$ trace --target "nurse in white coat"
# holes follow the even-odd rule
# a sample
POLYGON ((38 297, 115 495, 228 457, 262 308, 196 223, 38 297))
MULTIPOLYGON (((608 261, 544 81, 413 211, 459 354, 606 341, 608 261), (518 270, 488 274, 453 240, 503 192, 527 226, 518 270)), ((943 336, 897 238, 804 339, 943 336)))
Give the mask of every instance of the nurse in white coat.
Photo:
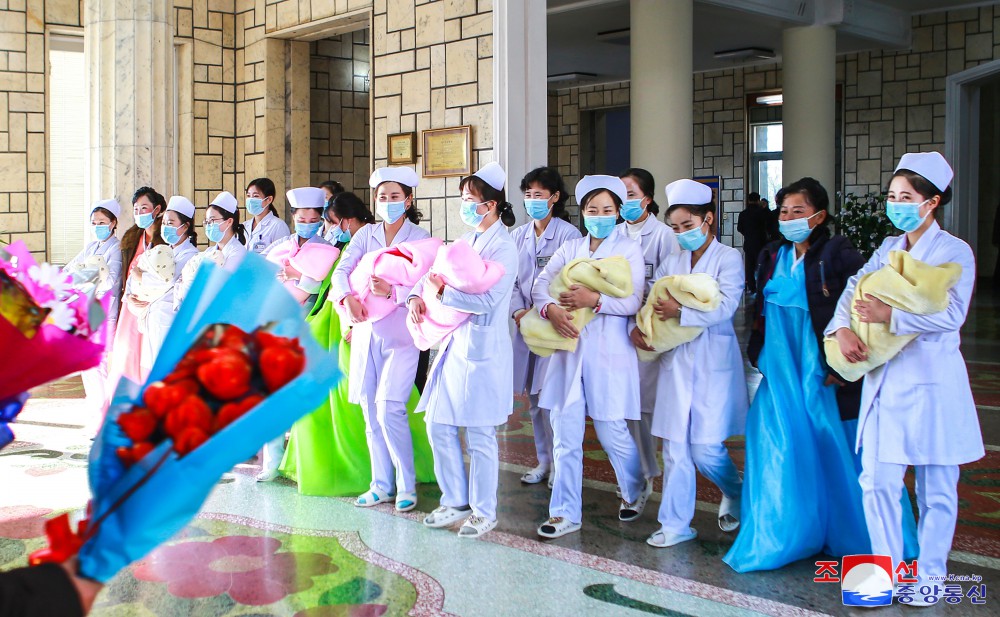
POLYGON ((206 207, 204 231, 208 240, 214 243, 188 262, 181 274, 181 279, 175 294, 175 304, 179 307, 193 282, 202 261, 207 260, 218 265, 228 272, 234 272, 247 254, 245 230, 239 220, 238 201, 230 192, 222 192, 217 195, 210 205, 206 207))
POLYGON ((458 537, 479 537, 496 527, 499 462, 496 426, 505 423, 513 408, 512 346, 509 329, 508 313, 518 262, 515 244, 504 226, 511 226, 515 221, 511 206, 505 201, 504 187, 506 174, 498 164, 491 162, 459 184, 462 194, 461 219, 474 230, 461 236, 482 258, 502 265, 505 273, 494 286, 482 294, 467 294, 445 285, 438 275, 426 274, 414 288, 408 301, 410 319, 419 324, 427 308, 420 297, 425 288, 437 294, 443 305, 471 314, 470 318, 444 340, 429 374, 417 411, 426 411, 427 430, 434 457, 434 468, 442 494, 440 506, 423 519, 424 525, 434 528, 445 527, 464 519, 458 537), (463 459, 460 428, 464 428, 470 463, 468 476, 463 459))
POLYGON ((98 366, 81 374, 88 401, 99 408, 106 400, 105 384, 108 377, 108 356, 110 349, 110 342, 114 335, 120 308, 119 295, 122 283, 122 258, 120 242, 116 235, 121 206, 114 198, 93 203, 90 214, 91 228, 96 239, 88 244, 84 249, 67 264, 66 270, 73 270, 82 267, 89 257, 101 256, 106 263, 109 271, 107 278, 99 284, 95 292, 95 297, 100 300, 110 293, 106 323, 109 345, 98 366))
POLYGON ((521 476, 521 483, 535 484, 548 479, 551 488, 552 450, 552 433, 548 410, 539 407, 538 400, 549 358, 542 358, 530 352, 519 331, 520 319, 534 306, 531 295, 534 282, 558 248, 566 241, 582 237, 580 231, 570 223, 565 207, 569 197, 562 178, 553 167, 541 167, 531 171, 522 179, 520 188, 524 196, 525 211, 532 220, 510 232, 518 251, 518 270, 511 298, 510 313, 515 322, 513 345, 514 361, 514 391, 528 397, 538 465, 521 476))
POLYGON ((366 431, 372 471, 370 490, 356 499, 355 506, 366 507, 393 500, 398 511, 411 511, 417 504, 416 479, 412 439, 405 406, 413 387, 420 354, 406 326, 407 310, 405 304, 411 290, 374 277, 368 282, 373 294, 393 300, 396 308, 385 317, 373 323, 368 321, 365 308, 351 290, 349 277, 365 255, 403 242, 411 242, 428 238, 430 233, 417 225, 421 216, 414 206, 412 191, 418 184, 418 176, 411 167, 388 167, 375 170, 368 181, 375 194, 376 209, 383 222, 363 227, 346 247, 332 276, 330 298, 341 304, 351 322, 351 357, 348 398, 350 402, 361 406, 365 413, 366 431))
MULTIPOLYGON (((672 228, 658 219, 659 207, 655 200, 655 180, 650 172, 641 168, 631 168, 619 175, 626 187, 627 198, 622 207, 621 216, 624 220, 618 227, 627 233, 629 238, 640 243, 643 249, 646 289, 650 288, 656 271, 667 257, 678 252, 678 244, 672 228)), ((657 458, 657 444, 651 431, 653 411, 657 397, 658 363, 639 361, 641 419, 628 421, 629 428, 640 454, 644 477, 649 480, 661 474, 657 458)))
POLYGON ((888 264, 891 250, 909 251, 913 258, 935 266, 952 261, 963 268, 959 282, 949 291, 950 306, 938 313, 921 316, 890 307, 872 298, 856 303, 860 319, 866 323, 886 323, 894 335, 917 335, 893 358, 864 377, 857 446, 862 448, 862 473, 860 478, 865 516, 874 554, 891 555, 895 566, 902 558, 903 548, 900 491, 904 489, 903 476, 909 464, 915 466, 918 509, 919 579, 913 605, 935 604, 944 586, 928 579, 947 575, 947 562, 957 518, 959 465, 982 459, 984 452, 981 430, 960 343, 960 330, 966 319, 976 277, 974 254, 968 244, 942 230, 934 218, 934 211, 950 201, 953 170, 938 152, 903 155, 889 184, 887 214, 894 225, 906 233, 900 236, 887 238, 865 266, 847 284, 826 334, 835 336, 848 361, 863 361, 868 351, 850 328, 851 300, 859 278, 888 264))
POLYGON ((626 188, 617 176, 584 176, 575 188, 588 236, 564 243, 535 282, 532 297, 542 316, 551 321, 556 331, 564 337, 579 339, 576 352, 557 351, 551 356, 539 402, 542 407, 549 409, 553 432, 555 475, 549 511, 550 518, 537 529, 540 536, 554 538, 580 530, 582 518, 583 444, 586 416, 590 415, 598 437, 614 468, 622 496, 619 519, 630 522, 640 517, 653 484, 643 479, 639 455, 625 421, 639 418, 639 386, 636 351, 629 340, 628 321, 639 310, 645 279, 641 245, 615 226, 621 205, 626 199, 626 188), (556 299, 549 295, 549 284, 571 260, 578 258, 604 258, 618 255, 627 259, 631 267, 634 292, 625 298, 613 298, 576 285, 556 299), (574 326, 570 311, 584 307, 594 308, 595 316, 581 331, 574 326))
MULTIPOLYGON (((134 312, 138 311, 140 330, 144 333, 140 363, 144 374, 148 374, 152 367, 156 356, 165 339, 176 313, 174 297, 184 266, 199 252, 194 244, 197 240, 194 224, 195 206, 184 196, 173 196, 169 199, 160 230, 162 239, 172 248, 174 263, 173 286, 165 294, 147 304, 131 301, 129 306, 134 312)), ((134 280, 130 277, 129 284, 134 280)))
MULTIPOLYGON (((696 506, 696 469, 718 486, 724 495, 718 522, 723 531, 734 531, 738 526, 742 481, 723 442, 727 437, 743 434, 749 403, 742 357, 732 322, 745 286, 743 260, 740 252, 717 241, 713 230, 715 211, 710 187, 692 180, 681 179, 666 186, 668 204, 667 217, 679 241, 681 252, 668 257, 653 276, 654 281, 669 275, 707 274, 718 282, 722 297, 719 308, 705 312, 682 307, 674 298, 658 301, 654 308, 659 319, 679 318, 681 326, 704 328, 695 339, 661 355, 657 361, 659 397, 656 401, 652 427, 653 434, 663 439, 664 491, 658 516, 661 528, 646 541, 652 546, 667 547, 695 538, 698 533, 690 526, 696 506)), ((633 338, 641 335, 636 328, 632 333, 633 338)))
POLYGON ((253 179, 246 187, 246 208, 251 218, 247 225, 248 234, 246 248, 254 253, 261 254, 276 241, 289 236, 290 232, 289 226, 277 216, 277 211, 274 205, 274 201, 276 194, 276 188, 273 181, 266 177, 253 179))

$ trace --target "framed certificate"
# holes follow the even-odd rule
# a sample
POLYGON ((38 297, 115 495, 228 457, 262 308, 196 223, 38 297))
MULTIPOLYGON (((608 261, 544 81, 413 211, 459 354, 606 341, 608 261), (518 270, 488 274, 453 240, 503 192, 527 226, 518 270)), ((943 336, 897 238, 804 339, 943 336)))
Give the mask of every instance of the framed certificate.
POLYGON ((471 172, 471 126, 466 126, 438 129, 422 130, 422 176, 429 177, 468 176, 471 172))
POLYGON ((391 165, 412 164, 416 162, 416 132, 409 132, 408 133, 392 134, 388 135, 388 145, 387 149, 388 155, 388 163, 391 165))

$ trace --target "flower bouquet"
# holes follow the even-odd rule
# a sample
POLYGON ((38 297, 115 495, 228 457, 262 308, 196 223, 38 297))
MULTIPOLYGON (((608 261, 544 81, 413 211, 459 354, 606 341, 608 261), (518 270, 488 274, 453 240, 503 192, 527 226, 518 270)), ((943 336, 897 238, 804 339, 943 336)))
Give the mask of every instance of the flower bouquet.
POLYGON ((74 277, 47 263, 38 264, 21 241, 0 249, 0 338, 4 352, 0 358, 0 404, 6 411, 0 419, 0 449, 14 438, 7 425, 14 417, 27 398, 22 394, 32 388, 64 376, 96 366, 100 361, 107 337, 104 326, 109 298, 103 302, 95 299, 93 282, 100 274, 96 270, 88 277, 74 277), (21 401, 15 412, 13 401, 21 401))
POLYGON ((92 496, 86 519, 73 531, 65 514, 51 521, 46 529, 51 546, 32 555, 32 562, 61 561, 78 552, 80 575, 104 582, 183 528, 193 517, 225 471, 252 456, 262 444, 284 433, 297 419, 319 405, 339 379, 339 370, 312 338, 301 307, 276 279, 275 267, 256 255, 249 255, 236 272, 230 274, 208 262, 202 265, 169 331, 146 383, 141 385, 122 379, 89 457, 88 475, 92 496))

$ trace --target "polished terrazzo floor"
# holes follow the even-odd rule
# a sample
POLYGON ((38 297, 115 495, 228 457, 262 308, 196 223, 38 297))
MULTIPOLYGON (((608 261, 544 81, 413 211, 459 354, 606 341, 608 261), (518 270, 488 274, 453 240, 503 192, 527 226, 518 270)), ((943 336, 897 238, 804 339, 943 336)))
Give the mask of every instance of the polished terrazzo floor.
MULTIPOLYGON (((778 571, 737 575, 720 561, 733 539, 714 523, 719 495, 713 487, 698 484, 697 540, 669 549, 651 549, 644 539, 657 528, 655 496, 639 522, 619 523, 610 466, 591 433, 587 438, 584 531, 555 541, 539 542, 534 529, 547 515, 548 489, 520 484, 517 477, 534 461, 529 421, 520 407, 501 433, 500 526, 478 542, 458 539, 453 532, 423 528, 418 519, 437 505, 436 486, 421 486, 418 511, 399 515, 388 505, 362 511, 345 499, 300 496, 286 479, 263 485, 254 482, 255 464, 242 465, 221 481, 197 520, 158 552, 119 575, 100 596, 93 615, 272 615, 364 617, 386 615, 853 615, 861 612, 841 605, 839 586, 813 583, 814 560, 798 562, 778 571)), ((78 378, 38 389, 16 428, 18 440, 0 454, 0 570, 24 564, 28 553, 43 545, 42 523, 51 513, 82 507, 87 498, 85 467, 89 444, 88 419, 78 378)), ((1000 603, 992 597, 1000 577, 1000 297, 980 292, 964 333, 964 346, 988 450, 986 458, 964 468, 960 482, 960 513, 950 572, 980 575, 987 588, 986 605, 944 605, 922 610, 928 614, 1000 615, 1000 603)), ((735 439, 730 445, 739 466, 743 463, 742 443, 735 439)), ((878 613, 892 615, 919 610, 893 606, 878 613)), ((753 389, 759 377, 747 374, 753 389)))

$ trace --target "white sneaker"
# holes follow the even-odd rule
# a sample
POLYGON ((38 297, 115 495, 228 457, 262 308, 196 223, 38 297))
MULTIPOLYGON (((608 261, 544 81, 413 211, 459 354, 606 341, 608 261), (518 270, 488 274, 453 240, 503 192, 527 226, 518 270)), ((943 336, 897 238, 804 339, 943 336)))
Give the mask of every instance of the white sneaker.
POLYGON ((540 465, 530 470, 521 476, 520 481, 525 484, 537 484, 550 477, 549 469, 540 465))
POLYGON ((579 531, 582 527, 582 523, 573 523, 568 519, 564 517, 552 517, 538 527, 537 532, 539 536, 547 538, 558 538, 571 533, 579 531))
POLYGON ((258 473, 255 477, 255 482, 268 482, 272 481, 278 477, 279 473, 277 469, 265 469, 258 473))
POLYGON ((458 535, 461 538, 477 538, 494 529, 497 525, 497 521, 487 519, 481 516, 473 515, 468 517, 459 530, 458 535))
POLYGON ((621 502, 619 512, 619 519, 624 522, 634 521, 640 517, 651 494, 653 489, 653 485, 651 481, 647 480, 640 495, 634 502, 630 503, 623 501, 621 502))
POLYGON ((740 498, 730 498, 723 495, 718 514, 718 523, 721 530, 728 533, 736 531, 740 525, 740 498))
POLYGON ((678 534, 661 529, 650 536, 647 540, 648 545, 659 548, 664 548, 672 546, 697 538, 697 533, 695 529, 689 527, 689 533, 685 534, 678 534))
POLYGON ((433 528, 439 528, 448 526, 460 520, 469 516, 471 508, 460 509, 447 506, 440 506, 426 516, 423 520, 423 525, 433 528))

